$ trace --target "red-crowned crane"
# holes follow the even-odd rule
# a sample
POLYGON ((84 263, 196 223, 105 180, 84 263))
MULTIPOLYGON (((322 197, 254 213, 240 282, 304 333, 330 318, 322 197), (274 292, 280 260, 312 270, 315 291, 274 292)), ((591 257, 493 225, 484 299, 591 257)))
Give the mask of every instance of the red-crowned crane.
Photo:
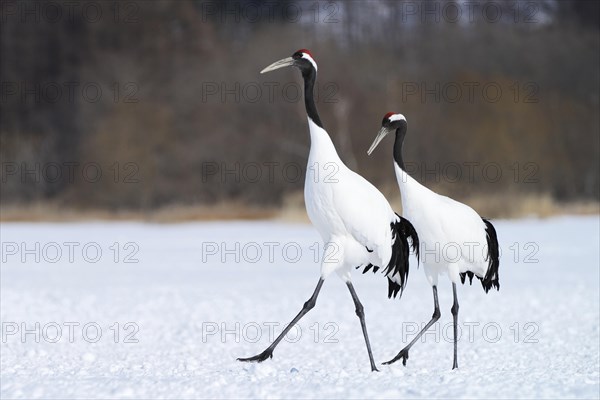
POLYGON ((304 190, 306 209, 310 219, 324 241, 328 256, 322 259, 320 277, 313 293, 297 315, 268 348, 256 356, 237 360, 262 362, 271 357, 274 349, 292 327, 308 312, 313 308, 325 279, 334 272, 344 281, 349 290, 355 306, 355 311, 360 320, 372 371, 376 371, 366 327, 363 307, 351 282, 351 270, 356 267, 365 267, 365 272, 372 267, 375 272, 381 266, 388 279, 388 295, 394 297, 404 289, 409 271, 409 237, 413 247, 418 246, 418 239, 411 224, 396 214, 380 191, 365 179, 348 168, 340 159, 329 135, 323 127, 313 97, 313 90, 317 73, 317 65, 314 58, 308 50, 302 48, 289 57, 273 63, 260 72, 263 73, 290 66, 298 68, 304 80, 304 98, 311 140, 304 190))
POLYGON ((499 289, 498 271, 499 265, 499 253, 497 236, 494 226, 487 220, 481 217, 470 207, 445 196, 435 193, 412 178, 406 171, 402 156, 402 148, 407 129, 407 119, 401 114, 387 113, 383 119, 381 128, 368 151, 369 156, 384 137, 395 131, 395 141, 393 150, 394 166, 402 200, 403 216, 410 220, 417 232, 421 248, 421 260, 427 278, 433 289, 434 303, 434 314, 429 322, 412 341, 391 360, 383 364, 390 364, 400 359, 406 364, 410 348, 440 317, 437 289, 439 275, 446 274, 452 283, 454 301, 451 310, 453 317, 454 339, 454 354, 453 369, 457 368, 457 331, 458 305, 456 284, 460 279, 464 285, 465 277, 472 283, 473 276, 479 278, 486 293, 493 287, 499 289))

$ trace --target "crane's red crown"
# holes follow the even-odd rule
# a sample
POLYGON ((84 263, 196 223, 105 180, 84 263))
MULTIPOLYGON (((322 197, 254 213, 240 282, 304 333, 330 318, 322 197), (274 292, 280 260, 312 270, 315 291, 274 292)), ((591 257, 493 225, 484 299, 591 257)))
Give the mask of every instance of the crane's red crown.
POLYGON ((314 56, 312 54, 308 49, 300 49, 297 52, 301 53, 305 53, 309 55, 312 59, 316 61, 314 56))
POLYGON ((390 112, 389 112, 384 115, 384 119, 388 119, 389 118, 396 113, 390 112))

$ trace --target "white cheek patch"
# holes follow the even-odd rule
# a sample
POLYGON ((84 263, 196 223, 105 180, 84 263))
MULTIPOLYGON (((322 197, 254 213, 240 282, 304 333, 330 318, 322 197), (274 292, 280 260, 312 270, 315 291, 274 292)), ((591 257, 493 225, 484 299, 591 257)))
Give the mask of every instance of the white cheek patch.
POLYGON ((318 69, 317 66, 316 62, 314 60, 310 55, 306 53, 302 53, 302 58, 307 59, 309 61, 310 61, 316 71, 318 69))
POLYGON ((401 114, 395 114, 389 117, 389 121, 393 122, 395 121, 402 120, 406 121, 406 118, 401 114))

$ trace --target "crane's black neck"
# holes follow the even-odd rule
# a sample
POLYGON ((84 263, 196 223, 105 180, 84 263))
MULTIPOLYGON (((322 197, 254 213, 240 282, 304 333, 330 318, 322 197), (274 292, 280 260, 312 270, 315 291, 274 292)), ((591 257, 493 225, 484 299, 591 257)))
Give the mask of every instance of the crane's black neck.
POLYGON ((395 140, 394 145, 394 151, 393 153, 395 161, 402 170, 406 171, 406 170, 402 155, 402 149, 404 140, 407 130, 407 125, 405 121, 400 121, 401 125, 396 130, 395 140))
POLYGON ((304 79, 304 98, 306 111, 309 118, 317 125, 323 129, 323 125, 318 114, 314 99, 314 86, 316 79, 316 71, 313 67, 305 71, 302 71, 302 75, 304 79))

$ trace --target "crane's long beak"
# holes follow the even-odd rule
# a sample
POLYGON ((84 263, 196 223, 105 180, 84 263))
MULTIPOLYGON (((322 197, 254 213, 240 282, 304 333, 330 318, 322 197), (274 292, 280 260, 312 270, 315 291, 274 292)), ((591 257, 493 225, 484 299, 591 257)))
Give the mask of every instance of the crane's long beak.
POLYGON ((294 60, 292 57, 288 57, 281 60, 275 62, 265 68, 260 72, 261 74, 281 68, 289 66, 291 66, 294 64, 294 60))
POLYGON ((372 155, 371 154, 384 137, 389 133, 388 129, 384 127, 382 127, 379 131, 375 139, 367 152, 368 155, 372 155))

